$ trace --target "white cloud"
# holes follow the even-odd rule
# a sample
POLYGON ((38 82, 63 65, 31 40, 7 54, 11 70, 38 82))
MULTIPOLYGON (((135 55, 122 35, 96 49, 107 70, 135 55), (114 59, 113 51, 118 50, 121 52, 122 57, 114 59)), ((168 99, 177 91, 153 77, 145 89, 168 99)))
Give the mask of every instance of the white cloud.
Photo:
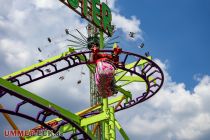
POLYGON ((8 39, 1 39, 0 42, 0 49, 1 59, 6 62, 4 63, 7 64, 10 68, 10 69, 26 67, 28 63, 29 65, 31 60, 29 49, 20 41, 16 41, 8 39))
MULTIPOLYGON (((160 140, 201 140, 203 136, 207 135, 210 130, 210 108, 209 110, 210 102, 210 76, 204 76, 199 82, 197 86, 195 86, 194 91, 187 90, 184 83, 176 83, 171 80, 167 80, 162 89, 153 97, 144 103, 127 111, 120 113, 119 116, 123 119, 120 119, 131 138, 137 140, 139 137, 143 139, 149 140, 153 139, 160 140)), ((166 79, 171 79, 170 75, 167 72, 167 66, 159 60, 156 60, 160 65, 162 67, 166 77, 166 79)))
POLYGON ((203 132, 208 131, 210 130, 210 114, 204 113, 203 114, 199 114, 195 117, 189 120, 188 124, 186 123, 185 127, 180 129, 177 133, 178 139, 184 139, 189 140, 194 139, 198 139, 200 138, 198 137, 203 135, 203 132))
POLYGON ((195 87, 194 92, 199 93, 197 94, 202 94, 209 95, 210 93, 210 77, 208 76, 204 76, 203 79, 201 79, 199 84, 195 87))
POLYGON ((14 25, 15 23, 16 27, 16 28, 24 24, 24 22, 27 17, 28 16, 29 16, 26 11, 17 10, 17 9, 13 11, 11 12, 13 13, 9 13, 8 17, 10 17, 8 18, 14 20, 12 21, 14 25))
MULTIPOLYGON (((136 16, 132 16, 128 18, 128 17, 123 16, 120 12, 120 10, 116 5, 117 0, 107 0, 108 5, 112 10, 112 24, 115 25, 116 25, 117 29, 119 29, 123 31, 127 38, 127 39, 134 40, 140 39, 143 40, 143 33, 141 28, 140 27, 141 23, 140 18, 139 20, 136 16), (130 37, 128 36, 130 32, 132 32, 136 33, 135 39, 128 38, 130 37)), ((102 0, 102 2, 106 2, 106 0, 102 0)))
POLYGON ((116 8, 116 4, 117 0, 101 0, 101 2, 107 3, 107 4, 112 10, 113 11, 118 11, 120 10, 116 8))
POLYGON ((36 6, 37 8, 44 9, 56 9, 60 7, 61 7, 61 2, 59 5, 58 0, 57 1, 53 0, 33 0, 33 2, 36 6))
POLYGON ((145 120, 139 116, 134 116, 132 120, 130 122, 128 128, 130 129, 127 129, 133 133, 133 134, 141 136, 142 135, 150 136, 152 131, 153 134, 159 133, 159 131, 165 129, 167 125, 165 124, 167 123, 162 123, 161 121, 157 120, 152 120, 154 121, 149 120, 145 120), (145 121, 142 121, 143 120, 145 121))
POLYGON ((133 16, 129 19, 124 16, 121 15, 117 13, 112 13, 113 17, 113 24, 117 26, 116 27, 120 29, 127 35, 131 32, 137 33, 136 34, 135 40, 136 39, 143 39, 142 34, 142 30, 140 28, 140 20, 138 19, 134 16, 133 16))

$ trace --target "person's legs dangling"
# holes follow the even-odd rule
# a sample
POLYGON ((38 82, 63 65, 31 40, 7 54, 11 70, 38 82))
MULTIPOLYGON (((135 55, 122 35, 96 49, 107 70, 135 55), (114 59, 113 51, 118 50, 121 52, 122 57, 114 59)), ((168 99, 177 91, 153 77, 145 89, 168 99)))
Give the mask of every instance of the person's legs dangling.
POLYGON ((108 97, 113 95, 113 89, 112 84, 113 84, 112 82, 114 78, 115 69, 113 65, 105 61, 99 61, 98 63, 97 61, 96 70, 95 77, 96 83, 98 90, 99 94, 104 97, 108 97))

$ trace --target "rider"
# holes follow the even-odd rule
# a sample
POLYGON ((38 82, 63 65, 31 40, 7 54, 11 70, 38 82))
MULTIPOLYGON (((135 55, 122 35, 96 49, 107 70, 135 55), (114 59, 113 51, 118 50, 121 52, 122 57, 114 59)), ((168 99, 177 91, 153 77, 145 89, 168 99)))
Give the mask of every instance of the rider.
POLYGON ((119 54, 121 53, 122 49, 117 46, 115 47, 112 54, 99 53, 99 49, 96 45, 92 45, 94 46, 91 49, 93 54, 92 55, 92 63, 96 63, 96 68, 95 77, 96 85, 98 89, 99 95, 103 97, 109 97, 116 93, 115 86, 114 76, 116 68, 119 62, 119 54))

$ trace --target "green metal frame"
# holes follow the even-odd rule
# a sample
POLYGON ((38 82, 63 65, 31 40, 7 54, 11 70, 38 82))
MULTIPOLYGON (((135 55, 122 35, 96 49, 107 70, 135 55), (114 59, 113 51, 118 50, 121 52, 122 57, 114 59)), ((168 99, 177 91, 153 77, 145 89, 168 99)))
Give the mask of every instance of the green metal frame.
MULTIPOLYGON (((68 110, 62 108, 36 95, 28 91, 10 83, 4 80, 9 78, 20 74, 24 72, 27 72, 37 67, 43 66, 47 63, 51 62, 66 56, 66 55, 70 54, 76 51, 72 48, 68 48, 70 49, 68 51, 61 54, 45 60, 42 62, 33 65, 13 73, 0 78, 0 84, 3 85, 8 88, 19 93, 20 94, 25 97, 30 98, 41 104, 45 106, 50 106, 62 113, 65 117, 67 117, 71 119, 77 123, 86 130, 87 133, 94 139, 95 139, 92 133, 89 129, 88 126, 99 122, 103 122, 103 128, 104 132, 103 137, 104 140, 108 139, 115 140, 116 138, 116 133, 115 128, 117 128, 124 139, 129 139, 125 132, 115 118, 113 105, 122 101, 123 100, 128 101, 128 99, 132 99, 132 94, 131 92, 124 89, 123 86, 127 85, 134 82, 145 82, 142 78, 135 76, 126 76, 127 72, 120 70, 120 69, 116 71, 116 75, 115 77, 116 83, 121 83, 116 87, 119 92, 123 94, 124 95, 120 96, 111 99, 105 98, 104 97, 103 102, 95 107, 91 108, 91 107, 77 113, 72 113, 68 110), (85 112, 88 112, 96 110, 102 108, 102 113, 87 118, 83 118, 79 117, 85 112)), ((64 125, 59 129, 59 133, 63 134, 64 133, 74 130, 72 126, 70 125, 64 125)), ((50 137, 46 136, 35 136, 31 137, 27 137, 26 139, 30 140, 45 139, 50 139, 50 137)), ((128 69, 132 69, 136 63, 137 62, 133 62, 124 66, 128 69)), ((104 41, 102 32, 100 32, 100 42, 101 50, 103 47, 103 41, 104 41)), ((142 60, 136 65, 140 66, 144 66, 147 62, 146 60, 142 60)), ((87 65, 91 72, 94 72, 95 65, 87 65)), ((63 119, 57 118, 54 119, 50 121, 60 121, 63 119)), ((80 56, 81 60, 85 60, 84 59, 82 55, 80 56)), ((147 58, 152 59, 152 56, 147 58)))
POLYGON ((71 113, 71 112, 56 105, 51 102, 48 101, 35 94, 33 94, 33 93, 26 90, 7 81, 1 78, 0 79, 0 84, 4 87, 19 94, 20 95, 21 95, 26 98, 29 98, 42 105, 45 106, 49 107, 49 106, 60 112, 61 114, 70 119, 76 122, 76 123, 80 123, 81 119, 82 118, 78 116, 73 113, 71 113))

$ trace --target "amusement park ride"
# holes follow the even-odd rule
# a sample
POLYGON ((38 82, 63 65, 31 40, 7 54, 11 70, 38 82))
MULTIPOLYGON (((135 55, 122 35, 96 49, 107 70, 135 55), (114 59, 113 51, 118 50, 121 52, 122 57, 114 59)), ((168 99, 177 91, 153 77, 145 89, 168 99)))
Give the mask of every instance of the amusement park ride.
MULTIPOLYGON (((14 130, 18 130, 18 128, 10 117, 10 115, 18 116, 39 124, 38 126, 25 132, 34 134, 35 132, 49 130, 55 134, 59 133, 61 135, 47 136, 37 136, 39 135, 19 137, 22 139, 32 140, 43 139, 76 139, 87 140, 91 139, 102 140, 116 140, 116 132, 117 128, 123 138, 127 140, 129 138, 115 117, 115 113, 132 107, 149 99, 159 91, 163 84, 164 78, 163 73, 159 66, 154 62, 152 60, 148 52, 145 57, 131 52, 123 51, 115 42, 112 49, 106 49, 105 34, 107 35, 107 38, 112 36, 114 28, 111 24, 112 18, 110 8, 104 3, 100 3, 100 0, 59 0, 66 6, 73 10, 83 18, 89 21, 87 28, 88 33, 88 37, 85 36, 77 30, 81 37, 80 38, 70 33, 70 32, 67 28, 64 32, 77 40, 78 41, 68 40, 80 46, 81 46, 80 52, 76 51, 75 46, 71 44, 67 51, 59 55, 43 60, 39 60, 39 63, 33 65, 8 75, 0 78, 0 98, 2 101, 7 94, 20 101, 12 109, 6 108, 1 102, 0 111, 3 114, 14 130), (23 86, 72 68, 80 65, 84 65, 88 67, 90 71, 90 107, 79 112, 73 113, 66 109, 60 107, 44 99, 33 93, 22 88, 23 86), (133 83, 144 84, 145 87, 135 95, 125 88, 126 86, 133 83), (21 108, 27 105, 31 105, 37 108, 33 115, 21 112, 21 108), (49 122, 48 117, 54 117, 49 122), (85 47, 88 51, 81 50, 85 47)), ((135 33, 131 32, 130 33, 131 38, 135 37, 135 33)), ((38 52, 42 52, 42 48, 38 48, 38 52)), ((52 39, 48 38, 49 43, 51 43, 52 39)), ((63 75, 58 79, 63 80, 63 75)), ((144 47, 143 42, 140 47, 140 48, 144 47)), ((78 80, 78 84, 82 83, 78 80)))

